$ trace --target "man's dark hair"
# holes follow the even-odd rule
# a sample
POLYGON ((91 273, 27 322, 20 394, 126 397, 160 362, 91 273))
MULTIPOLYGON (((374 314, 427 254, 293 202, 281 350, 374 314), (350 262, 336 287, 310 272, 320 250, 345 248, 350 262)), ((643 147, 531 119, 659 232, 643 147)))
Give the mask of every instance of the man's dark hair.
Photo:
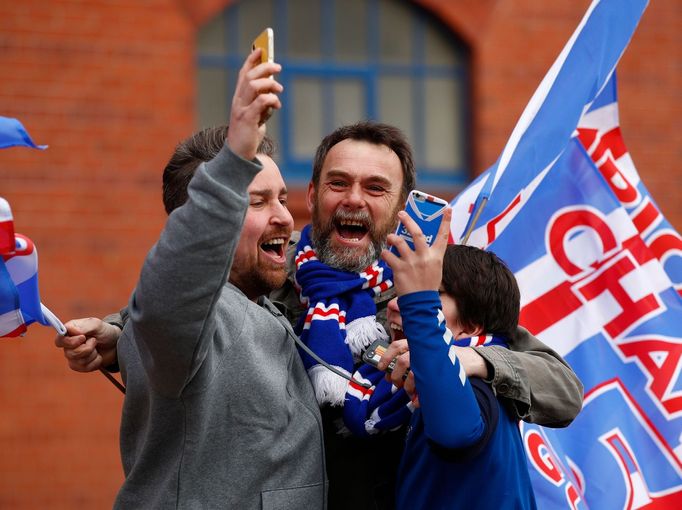
POLYGON ((511 337, 518 325, 520 309, 520 294, 517 282, 512 272, 494 253, 465 245, 449 245, 444 255, 442 284, 445 292, 452 296, 456 302, 460 323, 467 329, 473 329, 478 325, 488 334, 496 334, 511 337))
MULTIPOLYGON (((190 181, 199 165, 203 162, 210 161, 217 155, 224 145, 227 136, 228 126, 224 125, 217 127, 210 127, 196 133, 178 144, 163 173, 163 201, 166 212, 170 214, 174 209, 184 204, 188 197, 187 190, 190 181)), ((273 141, 265 136, 258 147, 257 153, 272 157, 275 153, 275 146, 273 141)))
POLYGON ((377 145, 384 145, 393 151, 398 157, 402 167, 403 175, 403 185, 401 191, 401 195, 403 202, 407 197, 408 193, 415 188, 416 174, 413 159, 412 150, 403 132, 398 128, 385 124, 372 121, 364 121, 351 125, 341 127, 325 137, 317 148, 313 163, 312 181, 314 186, 318 186, 323 164, 331 148, 342 141, 348 139, 367 142, 377 145))

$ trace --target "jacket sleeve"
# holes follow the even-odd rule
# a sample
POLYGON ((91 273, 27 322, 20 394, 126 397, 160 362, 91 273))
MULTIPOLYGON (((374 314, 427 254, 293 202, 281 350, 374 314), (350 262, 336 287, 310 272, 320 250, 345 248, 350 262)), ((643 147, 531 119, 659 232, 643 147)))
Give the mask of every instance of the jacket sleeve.
POLYGON ((401 312, 403 329, 409 345, 411 369, 414 373, 416 389, 424 424, 424 432, 430 441, 442 447, 450 449, 459 449, 475 445, 485 436, 487 424, 481 415, 481 411, 470 382, 451 345, 452 335, 447 329, 441 310, 441 303, 436 291, 422 291, 401 296, 398 301, 401 312))
POLYGON ((503 402, 518 418, 528 422, 550 427, 564 427, 570 424, 582 408, 583 392, 582 384, 574 372, 561 356, 528 332, 525 328, 519 327, 510 344, 510 350, 497 346, 479 347, 475 350, 488 362, 488 366, 492 371, 489 378, 496 395, 503 398, 503 402))
POLYGON ((215 328, 214 308, 221 291, 227 280, 248 205, 248 186, 261 167, 258 161, 247 161, 237 156, 226 145, 214 159, 199 166, 189 185, 187 202, 172 212, 157 242, 146 257, 137 286, 129 302, 128 311, 136 346, 151 384, 161 393, 170 397, 178 396, 205 357, 215 328))

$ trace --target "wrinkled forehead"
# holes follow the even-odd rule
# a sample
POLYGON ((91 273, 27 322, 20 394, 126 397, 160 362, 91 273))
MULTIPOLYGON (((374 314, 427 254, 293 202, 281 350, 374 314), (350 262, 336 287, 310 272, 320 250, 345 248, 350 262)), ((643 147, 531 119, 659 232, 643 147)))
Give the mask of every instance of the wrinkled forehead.
POLYGON ((384 179, 388 181, 398 188, 401 188, 404 179, 402 165, 397 154, 386 145, 376 144, 366 141, 349 139, 345 139, 333 146, 329 151, 322 166, 321 178, 325 178, 329 173, 344 172, 354 177, 384 179))

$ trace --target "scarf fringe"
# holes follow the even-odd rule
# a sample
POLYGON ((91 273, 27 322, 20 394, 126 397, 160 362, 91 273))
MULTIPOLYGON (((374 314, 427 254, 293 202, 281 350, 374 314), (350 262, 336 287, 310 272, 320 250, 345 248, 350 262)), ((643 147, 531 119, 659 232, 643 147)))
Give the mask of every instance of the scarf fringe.
POLYGON ((377 322, 374 315, 355 319, 351 322, 346 324, 346 342, 349 346, 355 360, 359 359, 363 351, 375 340, 380 339, 387 341, 389 337, 382 325, 377 322))
MULTIPOLYGON (((313 386, 317 400, 319 405, 328 404, 332 406, 343 406, 348 383, 348 381, 340 376, 330 371, 325 367, 321 365, 315 365, 308 370, 308 374, 313 386)), ((336 366, 334 367, 350 376, 350 373, 340 367, 336 366)))

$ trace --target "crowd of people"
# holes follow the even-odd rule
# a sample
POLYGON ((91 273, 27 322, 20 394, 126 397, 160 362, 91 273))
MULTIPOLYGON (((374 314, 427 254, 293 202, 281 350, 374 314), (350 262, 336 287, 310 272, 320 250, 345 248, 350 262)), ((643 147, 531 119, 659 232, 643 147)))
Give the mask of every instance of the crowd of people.
POLYGON ((266 111, 281 108, 278 63, 260 63, 260 49, 249 54, 238 75, 228 126, 202 130, 178 145, 163 173, 163 201, 169 219, 145 261, 128 306, 104 319, 75 319, 67 323, 67 335, 55 339, 74 371, 119 370, 126 387, 119 440, 125 477, 115 508, 361 509, 420 508, 536 508, 517 420, 553 427, 568 426, 582 407, 582 385, 564 359, 518 324, 520 298, 514 276, 494 254, 467 246, 447 245, 451 212, 446 211, 435 243, 429 247, 417 225, 401 210, 417 179, 410 145, 398 128, 369 120, 338 128, 322 140, 317 149, 306 197, 311 223, 296 233, 287 206, 287 187, 274 160, 274 144, 266 135, 266 111), (393 339, 377 368, 362 362, 362 354, 373 340, 393 339), (414 238, 414 250, 393 233, 399 218, 414 238), (400 257, 385 249, 393 245, 400 257))

